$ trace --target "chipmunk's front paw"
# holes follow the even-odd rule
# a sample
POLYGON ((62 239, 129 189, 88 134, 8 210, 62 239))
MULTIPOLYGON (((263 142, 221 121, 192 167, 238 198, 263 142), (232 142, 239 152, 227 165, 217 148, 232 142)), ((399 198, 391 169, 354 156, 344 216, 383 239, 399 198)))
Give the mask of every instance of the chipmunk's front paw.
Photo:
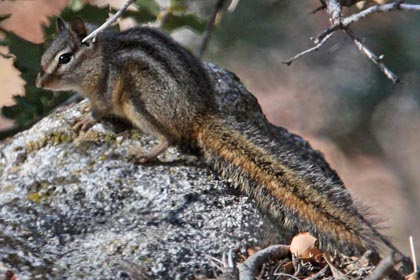
POLYGON ((91 112, 91 103, 89 102, 87 102, 83 104, 80 107, 80 112, 85 113, 91 112))
POLYGON ((145 151, 141 148, 135 145, 131 145, 128 149, 127 151, 127 155, 131 161, 136 162, 134 163, 139 163, 143 164, 154 160, 156 157, 156 156, 145 151))
POLYGON ((88 115, 84 115, 81 117, 76 119, 73 124, 72 127, 73 130, 78 131, 86 131, 93 126, 96 122, 96 120, 90 115, 92 114, 86 114, 88 115))

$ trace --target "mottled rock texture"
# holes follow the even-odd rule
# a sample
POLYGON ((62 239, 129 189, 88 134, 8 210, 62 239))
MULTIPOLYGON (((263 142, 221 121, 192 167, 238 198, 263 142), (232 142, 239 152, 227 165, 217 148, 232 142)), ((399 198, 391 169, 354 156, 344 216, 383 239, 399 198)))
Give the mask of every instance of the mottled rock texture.
MULTIPOLYGON (((0 148, 0 271, 13 270, 20 279, 129 279, 123 264, 127 262, 141 265, 152 279, 185 279, 200 275, 213 276, 216 270, 210 264, 208 256, 220 258, 223 252, 232 248, 243 250, 250 246, 262 246, 281 241, 280 233, 290 236, 261 214, 250 199, 241 195, 206 167, 200 158, 186 154, 173 147, 159 157, 160 161, 146 165, 134 164, 127 159, 126 152, 129 145, 134 144, 150 147, 154 140, 123 123, 114 120, 102 121, 86 132, 78 135, 70 128, 74 120, 85 112, 88 102, 84 101, 78 104, 63 107, 42 120, 30 129, 2 142, 0 148)), ((293 142, 296 147, 308 145, 301 138, 287 133, 284 129, 271 126, 266 120, 254 96, 248 92, 235 76, 208 63, 207 68, 215 82, 217 99, 221 112, 232 121, 241 122, 271 131, 284 141, 293 142)))

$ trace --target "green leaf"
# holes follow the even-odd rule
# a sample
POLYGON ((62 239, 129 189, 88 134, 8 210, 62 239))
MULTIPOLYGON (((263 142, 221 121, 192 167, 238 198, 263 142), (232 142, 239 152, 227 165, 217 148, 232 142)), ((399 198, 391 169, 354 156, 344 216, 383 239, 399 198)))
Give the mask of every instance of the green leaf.
POLYGON ((70 2, 69 7, 72 11, 77 12, 81 10, 86 5, 80 0, 71 0, 71 4, 70 2))
POLYGON ((27 86, 33 85, 39 68, 40 60, 43 50, 41 45, 34 44, 21 38, 13 33, 9 32, 11 33, 6 33, 7 39, 9 42, 9 49, 10 53, 15 55, 16 59, 14 63, 15 67, 21 71, 22 78, 27 82, 27 86))
POLYGON ((3 106, 1 110, 2 115, 7 118, 12 119, 16 119, 20 113, 22 111, 18 105, 14 105, 10 106, 3 106))
POLYGON ((35 118, 34 115, 27 111, 20 111, 19 114, 16 119, 16 123, 21 126, 25 126, 33 122, 35 118))
POLYGON ((204 30, 206 26, 206 21, 197 17, 196 15, 192 14, 178 15, 172 14, 168 14, 166 19, 163 24, 162 28, 170 32, 178 28, 183 27, 188 27, 193 30, 197 32, 202 33, 204 30))
POLYGON ((107 7, 101 8, 96 7, 89 5, 84 5, 81 9, 76 11, 69 8, 67 8, 62 12, 61 17, 62 17, 67 21, 75 17, 75 16, 79 16, 83 18, 85 21, 96 24, 101 24, 105 22, 108 17, 109 13, 109 9, 107 7))
POLYGON ((41 111, 43 110, 38 110, 43 108, 37 108, 36 104, 29 101, 28 98, 23 97, 25 96, 14 96, 13 98, 17 105, 19 105, 25 110, 33 114, 37 114, 39 111, 43 112, 41 111))
POLYGON ((158 16, 160 12, 160 8, 159 4, 157 4, 155 0, 137 0, 135 3, 139 9, 139 13, 141 13, 145 12, 150 14, 156 17, 158 16))
POLYGON ((171 10, 175 13, 184 13, 186 11, 187 7, 184 0, 171 0, 170 5, 171 10))
POLYGON ((8 41, 7 36, 4 40, 0 40, 0 46, 6 46, 10 44, 9 39, 8 41))
POLYGON ((124 16, 131 17, 135 19, 138 23, 142 23, 153 22, 157 20, 157 16, 154 15, 146 10, 141 10, 143 11, 126 11, 124 14, 124 16))

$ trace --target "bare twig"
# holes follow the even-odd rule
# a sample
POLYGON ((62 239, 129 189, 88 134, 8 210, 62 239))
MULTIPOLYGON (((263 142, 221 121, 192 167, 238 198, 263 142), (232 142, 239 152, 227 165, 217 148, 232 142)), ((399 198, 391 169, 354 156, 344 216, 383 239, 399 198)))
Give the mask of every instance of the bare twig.
POLYGON ((325 266, 319 271, 315 274, 313 275, 309 278, 310 280, 314 279, 318 279, 325 276, 325 275, 327 271, 330 267, 327 265, 325 266))
POLYGON ((315 37, 314 42, 316 44, 326 36, 326 35, 339 29, 344 29, 348 27, 352 24, 361 20, 367 17, 368 15, 379 12, 384 13, 395 10, 418 11, 420 11, 420 5, 416 4, 403 4, 401 0, 391 3, 387 4, 375 5, 364 10, 356 14, 346 17, 342 18, 340 22, 331 25, 331 26, 324 30, 315 37))
POLYGON ((340 3, 336 0, 322 0, 321 2, 326 6, 327 12, 330 16, 331 26, 322 32, 313 40, 315 44, 317 44, 321 41, 327 36, 342 27, 341 20, 342 22, 341 11, 341 7, 340 3))
POLYGON ((382 61, 383 56, 377 56, 358 39, 349 28, 352 24, 361 20, 374 13, 382 12, 383 13, 395 10, 420 11, 420 4, 405 4, 402 0, 398 0, 391 3, 385 4, 375 5, 355 14, 346 17, 342 17, 341 12, 342 5, 351 5, 360 1, 354 1, 320 0, 320 1, 330 17, 331 25, 320 33, 313 39, 313 43, 316 44, 313 48, 307 50, 284 62, 285 64, 289 65, 296 59, 306 54, 319 49, 331 36, 335 31, 340 30, 344 31, 351 37, 361 53, 366 56, 377 65, 382 72, 394 83, 399 82, 399 79, 382 61))
POLYGON ((413 270, 416 274, 418 270, 417 266, 417 262, 416 257, 414 244, 413 237, 411 236, 409 237, 410 249, 412 258, 413 266, 413 270))
POLYGON ((228 9, 229 12, 233 12, 236 8, 240 0, 232 0, 227 9, 228 9))
POLYGON ((218 277, 217 279, 224 280, 238 279, 238 271, 235 264, 234 260, 233 251, 231 248, 228 253, 224 252, 223 253, 222 260, 220 260, 209 255, 206 255, 212 265, 222 272, 218 277))
POLYGON ((331 27, 327 28, 322 32, 313 40, 316 45, 312 48, 307 50, 284 62, 285 64, 290 65, 292 61, 306 54, 317 50, 330 38, 334 31, 340 29, 342 17, 341 16, 341 3, 336 0, 320 0, 322 4, 322 8, 326 8, 327 12, 330 16, 330 20, 332 23, 331 27))
POLYGON ((282 62, 287 65, 289 65, 288 66, 292 64, 293 61, 305 55, 314 51, 318 51, 324 44, 334 33, 331 33, 324 37, 322 41, 320 42, 315 46, 300 53, 289 59, 285 61, 282 62))
POLYGON ((116 12, 118 13, 116 13, 103 24, 92 32, 81 41, 84 42, 85 42, 90 39, 96 37, 98 33, 102 32, 104 30, 117 20, 125 11, 134 1, 135 0, 127 0, 127 1, 121 9, 116 12))
POLYGON ((213 31, 216 19, 217 16, 223 7, 226 0, 218 0, 214 8, 208 23, 204 32, 202 43, 197 53, 198 57, 202 57, 204 53, 207 48, 212 32, 213 31))
POLYGON ((318 6, 320 7, 316 8, 310 12, 309 11, 309 15, 310 13, 311 15, 316 13, 321 10, 324 10, 325 8, 325 6, 318 6))
POLYGON ((336 0, 324 0, 327 7, 327 12, 330 16, 331 20, 333 24, 340 24, 341 20, 341 4, 336 0))
POLYGON ((385 76, 389 79, 394 83, 398 83, 400 81, 398 77, 382 62, 383 56, 383 55, 379 56, 379 57, 376 55, 359 40, 351 31, 351 30, 348 29, 344 31, 350 36, 361 53, 364 55, 377 65, 381 71, 385 74, 385 76))
POLYGON ((320 33, 314 38, 310 38, 313 40, 314 44, 318 44, 321 41, 327 36, 332 33, 342 28, 343 27, 339 24, 335 25, 333 25, 327 28, 320 33))
POLYGON ((275 274, 275 276, 287 277, 286 278, 288 279, 299 280, 301 279, 293 275, 285 273, 279 273, 281 272, 275 274))
POLYGON ((324 258, 328 265, 334 278, 339 279, 345 279, 345 274, 343 273, 337 268, 335 266, 333 263, 333 259, 331 255, 327 252, 324 252, 324 258))
POLYGON ((272 257, 276 257, 278 258, 287 255, 290 251, 290 246, 282 245, 274 245, 259 251, 253 255, 248 258, 244 263, 238 264, 239 274, 239 279, 244 280, 250 280, 254 279, 255 272, 260 265, 272 257))
POLYGON ((418 4, 405 4, 401 2, 403 1, 395 1, 395 2, 387 4, 376 5, 368 8, 356 14, 347 17, 342 19, 342 25, 345 27, 364 18, 373 13, 381 12, 382 13, 388 12, 394 10, 420 11, 420 5, 418 4))
POLYGON ((394 253, 396 252, 392 252, 384 259, 379 263, 375 270, 371 273, 367 279, 368 280, 377 280, 382 278, 388 275, 393 270, 393 266, 399 263, 402 259, 399 255, 394 253))
POLYGON ((161 12, 160 16, 161 15, 158 20, 159 20, 158 27, 161 29, 163 29, 164 24, 166 24, 166 23, 169 18, 171 14, 169 11, 170 10, 165 10, 167 11, 161 12))

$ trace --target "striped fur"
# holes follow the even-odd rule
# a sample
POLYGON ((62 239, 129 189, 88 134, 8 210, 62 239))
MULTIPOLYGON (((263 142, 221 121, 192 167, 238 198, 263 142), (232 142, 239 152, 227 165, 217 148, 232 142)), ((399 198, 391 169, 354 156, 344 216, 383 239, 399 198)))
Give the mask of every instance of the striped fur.
MULTIPOLYGON (((267 129, 237 122, 228 124, 216 113, 213 87, 201 63, 189 52, 165 34, 152 28, 140 27, 117 33, 107 31, 100 34, 95 43, 82 44, 81 39, 93 27, 85 24, 79 17, 68 25, 59 19, 59 34, 42 57, 41 70, 37 79, 37 86, 54 90, 77 90, 91 100, 91 119, 97 120, 112 114, 125 118, 142 131, 156 137, 159 143, 148 156, 154 157, 171 143, 184 144, 196 144, 202 151, 210 166, 255 200, 260 207, 274 219, 294 232, 308 231, 317 237, 322 248, 332 251, 337 249, 344 252, 358 254, 368 249, 376 250, 376 241, 380 240, 390 248, 395 249, 387 240, 380 235, 354 206, 350 195, 335 172, 328 166, 323 157, 313 150, 300 138, 284 130, 278 135, 267 129), (68 63, 60 64, 59 59, 61 55, 69 52, 73 55, 68 63)), ((81 120, 82 129, 88 128, 89 119, 81 120)))
POLYGON ((249 126, 242 124, 237 124, 233 127, 221 121, 215 119, 206 125, 198 135, 198 145, 202 149, 209 164, 224 177, 229 179, 247 195, 254 198, 259 207, 287 228, 299 232, 309 231, 318 238, 321 248, 332 251, 337 249, 348 254, 360 254, 368 249, 377 250, 375 240, 382 239, 379 234, 356 210, 349 194, 335 174, 329 170, 330 177, 323 176, 329 183, 320 188, 313 183, 323 172, 315 163, 307 162, 301 158, 300 162, 309 176, 298 176, 300 166, 290 167, 297 162, 288 163, 280 154, 273 154, 268 147, 282 145, 276 138, 260 129, 256 130, 249 126))

